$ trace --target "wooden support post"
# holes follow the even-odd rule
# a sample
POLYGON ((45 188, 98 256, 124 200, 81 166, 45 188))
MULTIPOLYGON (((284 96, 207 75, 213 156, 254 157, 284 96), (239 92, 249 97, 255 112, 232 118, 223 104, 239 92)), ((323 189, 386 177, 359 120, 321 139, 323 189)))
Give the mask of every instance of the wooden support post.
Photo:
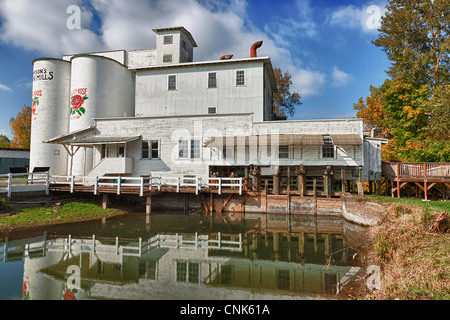
POLYGON ((345 193, 346 189, 345 182, 345 168, 341 169, 341 185, 342 193, 345 193))
POLYGON ((287 202, 286 209, 287 215, 289 215, 290 217, 291 211, 291 197, 289 193, 287 195, 287 202))
POLYGON ((213 194, 211 191, 210 196, 210 212, 212 216, 213 210, 213 194))
POLYGON ((428 200, 428 191, 427 184, 426 167, 426 163, 424 163, 424 190, 425 200, 428 200))
POLYGON ((316 219, 317 217, 317 188, 316 190, 317 186, 316 187, 317 182, 316 179, 313 179, 313 189, 314 205, 314 212, 316 219))
POLYGON ((266 183, 265 190, 265 211, 266 217, 267 219, 268 207, 268 187, 266 183))
POLYGON ((152 199, 152 197, 151 192, 148 196, 147 194, 146 201, 146 216, 151 215, 152 199))
POLYGON ((400 198, 400 175, 399 166, 399 162, 397 162, 396 170, 397 172, 396 171, 397 179, 397 198, 400 198))
POLYGON ((291 178, 290 171, 290 166, 288 166, 287 169, 287 192, 289 195, 290 191, 291 178))
POLYGON ((393 199, 394 197, 395 190, 394 186, 394 182, 395 181, 391 180, 391 195, 393 199))
POLYGON ((109 200, 109 195, 107 193, 103 193, 102 196, 102 207, 103 209, 107 209, 108 208, 109 200))
POLYGON ((377 195, 381 196, 381 180, 380 180, 378 181, 377 182, 377 195))
POLYGON ((359 181, 358 181, 357 185, 357 189, 358 195, 364 195, 363 183, 359 181))
POLYGON ((278 174, 274 174, 273 177, 273 193, 276 195, 280 194, 279 193, 279 178, 278 174))

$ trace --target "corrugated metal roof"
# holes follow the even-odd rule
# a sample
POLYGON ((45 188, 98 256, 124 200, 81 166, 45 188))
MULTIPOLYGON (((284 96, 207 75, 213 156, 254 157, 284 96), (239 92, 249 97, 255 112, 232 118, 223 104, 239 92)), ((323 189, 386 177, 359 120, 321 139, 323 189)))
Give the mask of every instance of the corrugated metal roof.
POLYGON ((330 134, 331 137, 334 145, 362 145, 362 141, 359 135, 355 134, 330 134))
POLYGON ((92 136, 90 137, 78 138, 71 141, 66 142, 63 144, 78 145, 88 145, 107 144, 128 143, 139 139, 141 137, 139 136, 115 137, 109 136, 110 137, 100 136, 92 136))
MULTIPOLYGON (((245 138, 245 145, 260 145, 264 143, 270 145, 274 143, 278 143, 278 145, 290 145, 313 146, 320 146, 324 144, 323 135, 321 134, 283 134, 275 135, 277 134, 267 135, 235 136, 234 144, 242 143, 240 139, 245 138)), ((361 145, 362 143, 361 138, 356 134, 341 134, 337 135, 331 135, 333 144, 338 145, 361 145)), ((234 137, 219 136, 221 137, 211 137, 205 144, 205 146, 217 146, 226 145, 226 141, 234 137)))
POLYGON ((126 143, 134 141, 140 139, 141 135, 133 136, 92 136, 78 137, 72 133, 61 137, 45 141, 45 143, 49 143, 66 145, 79 146, 89 146, 101 144, 109 144, 126 143))
MULTIPOLYGON (((323 140, 322 135, 316 135, 286 134, 280 134, 278 135, 275 134, 271 135, 262 135, 240 136, 235 137, 235 144, 237 144, 239 139, 245 138, 245 145, 256 145, 267 144, 278 143, 278 145, 323 145, 323 140)), ((215 146, 226 145, 226 141, 234 137, 228 137, 222 136, 220 137, 211 137, 205 144, 205 146, 215 146)))

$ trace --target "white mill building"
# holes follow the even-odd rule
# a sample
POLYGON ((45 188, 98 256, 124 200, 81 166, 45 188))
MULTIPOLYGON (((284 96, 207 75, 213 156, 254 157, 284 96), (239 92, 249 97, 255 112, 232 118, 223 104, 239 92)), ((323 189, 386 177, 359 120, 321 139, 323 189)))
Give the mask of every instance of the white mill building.
POLYGON ((74 175, 89 178, 116 175, 140 177, 152 175, 179 176, 195 175, 206 179, 212 175, 227 176, 231 174, 247 177, 256 174, 271 177, 302 179, 303 186, 313 177, 319 179, 333 177, 336 182, 345 174, 344 180, 367 180, 379 180, 381 169, 380 142, 375 139, 364 139, 362 119, 336 120, 292 121, 275 121, 272 111, 272 96, 276 88, 270 57, 257 57, 256 50, 263 42, 254 43, 249 58, 234 59, 227 55, 217 60, 193 62, 193 50, 197 45, 191 34, 183 27, 153 29, 156 34, 156 49, 131 51, 123 50, 65 56, 61 59, 34 59, 32 135, 31 140, 30 171, 37 167, 49 167, 51 175, 74 175))

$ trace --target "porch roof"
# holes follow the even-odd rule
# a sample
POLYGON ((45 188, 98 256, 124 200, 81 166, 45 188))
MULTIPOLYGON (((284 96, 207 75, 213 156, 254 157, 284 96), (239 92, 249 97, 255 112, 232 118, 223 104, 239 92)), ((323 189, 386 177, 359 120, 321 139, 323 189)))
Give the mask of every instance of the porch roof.
MULTIPOLYGON (((210 147, 225 146, 228 141, 234 140, 234 144, 242 143, 241 139, 245 138, 245 146, 254 146, 262 143, 271 144, 273 140, 276 144, 277 140, 279 145, 289 145, 312 146, 319 146, 324 144, 323 135, 321 134, 270 134, 268 135, 260 135, 238 136, 226 136, 210 137, 205 143, 205 147, 210 147)), ((361 145, 362 141, 358 134, 330 134, 334 145, 361 145)))
POLYGON ((44 141, 44 143, 59 144, 69 146, 82 146, 86 147, 103 144, 119 144, 128 143, 140 139, 141 137, 140 135, 130 136, 110 136, 94 135, 90 135, 78 137, 77 133, 70 133, 50 140, 44 141))

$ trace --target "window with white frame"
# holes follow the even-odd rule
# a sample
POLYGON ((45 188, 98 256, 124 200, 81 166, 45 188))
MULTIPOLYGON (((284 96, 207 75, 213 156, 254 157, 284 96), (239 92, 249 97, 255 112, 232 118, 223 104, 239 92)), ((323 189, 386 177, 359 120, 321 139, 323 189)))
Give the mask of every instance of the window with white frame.
POLYGON ((243 70, 239 70, 237 71, 236 72, 236 86, 241 86, 245 85, 245 71, 243 70))
POLYGON ((289 146, 279 146, 279 158, 282 159, 286 159, 290 158, 289 146))
POLYGON ((208 73, 208 88, 217 88, 217 81, 216 72, 212 72, 208 73))
POLYGON ((200 158, 200 140, 191 140, 191 159, 196 159, 200 158))
POLYGON ((179 140, 178 147, 179 160, 180 159, 199 159, 201 154, 200 145, 200 140, 193 139, 191 140, 179 140))
POLYGON ((176 263, 176 280, 177 282, 181 282, 198 283, 200 279, 199 274, 200 276, 200 272, 199 263, 196 262, 178 261, 176 263))
POLYGON ((141 156, 142 159, 159 159, 159 141, 157 140, 150 140, 148 141, 142 141, 141 156))
POLYGON ((176 90, 177 88, 176 80, 176 75, 169 75, 168 78, 168 90, 176 90))
POLYGON ((332 136, 326 135, 323 136, 323 141, 324 143, 322 147, 322 157, 325 158, 334 158, 334 146, 331 137, 332 136))

